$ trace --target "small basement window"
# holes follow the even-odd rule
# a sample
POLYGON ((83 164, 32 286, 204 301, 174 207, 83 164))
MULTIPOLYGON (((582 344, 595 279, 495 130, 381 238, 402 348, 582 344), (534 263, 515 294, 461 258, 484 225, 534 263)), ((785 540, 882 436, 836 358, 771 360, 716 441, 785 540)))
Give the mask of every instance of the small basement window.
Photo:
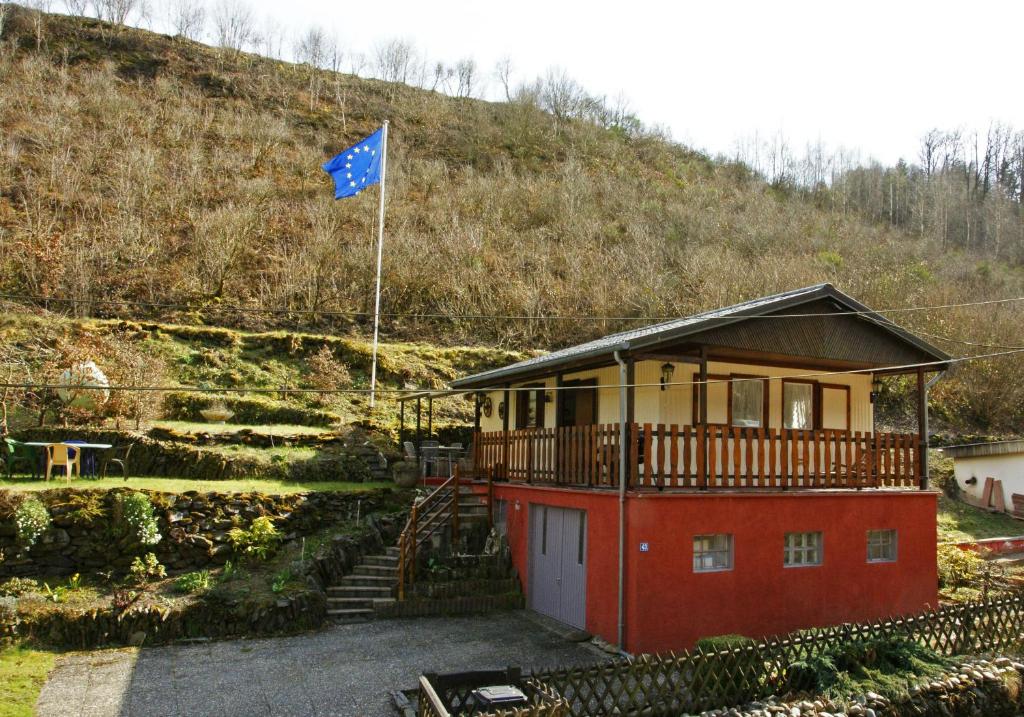
POLYGON ((867 561, 871 563, 880 562, 895 562, 897 553, 897 531, 894 529, 886 529, 882 530, 871 530, 867 531, 867 561))
POLYGON ((731 570, 733 566, 733 537, 730 533, 693 536, 693 572, 710 572, 731 570))
POLYGON ((823 552, 823 536, 821 532, 799 532, 785 534, 784 566, 789 567, 817 566, 822 564, 823 552))

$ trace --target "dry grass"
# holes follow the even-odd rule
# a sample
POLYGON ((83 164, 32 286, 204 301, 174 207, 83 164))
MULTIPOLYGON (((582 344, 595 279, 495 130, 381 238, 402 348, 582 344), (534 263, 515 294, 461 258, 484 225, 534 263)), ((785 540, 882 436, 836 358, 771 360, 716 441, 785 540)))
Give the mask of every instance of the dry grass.
MULTIPOLYGON (((718 163, 653 135, 628 136, 579 121, 558 122, 531 104, 485 103, 344 75, 323 74, 324 92, 311 104, 307 68, 245 55, 227 56, 207 47, 139 31, 104 32, 100 23, 49 16, 40 53, 32 29, 9 20, 0 59, 0 134, 0 232, 8 249, 0 258, 0 288, 6 291, 181 302, 203 310, 207 321, 254 327, 306 323, 308 316, 240 315, 216 308, 223 303, 301 309, 372 309, 374 192, 335 204, 321 162, 390 116, 393 126, 384 304, 388 311, 494 315, 489 320, 389 319, 384 327, 389 337, 534 348, 572 343, 624 326, 613 321, 515 321, 498 315, 680 315, 827 279, 875 307, 945 303, 1024 293, 1024 275, 1016 268, 943 248, 933 236, 904 233, 863 217, 829 197, 767 185, 739 166, 718 163)), ((1022 363, 1014 357, 956 373, 934 391, 939 414, 953 425, 1008 427, 1024 421, 1024 386, 1013 380, 1022 363)), ((1000 345, 1024 345, 1017 307, 899 315, 908 328, 1000 345)), ((366 320, 320 317, 319 329, 364 333, 366 320)), ((938 341, 954 353, 975 353, 986 349, 938 341)), ((122 313, 125 309, 95 306, 80 311, 122 313)), ((180 310, 170 314, 187 323, 198 315, 180 310)))

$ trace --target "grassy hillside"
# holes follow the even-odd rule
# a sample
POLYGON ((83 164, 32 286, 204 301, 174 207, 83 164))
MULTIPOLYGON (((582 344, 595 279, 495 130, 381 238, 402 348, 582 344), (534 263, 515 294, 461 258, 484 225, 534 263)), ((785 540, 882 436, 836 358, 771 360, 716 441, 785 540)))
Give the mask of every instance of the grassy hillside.
MULTIPOLYGON (((132 394, 139 403, 125 406, 123 397, 114 393, 105 411, 127 417, 129 423, 137 414, 145 421, 161 418, 202 420, 196 413, 216 400, 224 400, 242 424, 294 424, 325 427, 358 424, 394 437, 398 424, 398 407, 393 390, 407 386, 441 387, 452 378, 524 358, 526 353, 481 347, 436 347, 420 343, 386 342, 380 346, 378 372, 382 392, 373 411, 364 392, 330 394, 286 393, 286 389, 368 389, 371 345, 362 339, 280 331, 258 332, 146 322, 65 319, 46 314, 17 314, 4 312, 0 314, 0 366, 19 365, 18 376, 53 383, 62 368, 86 358, 96 361, 115 385, 170 387, 168 391, 132 394), (188 393, 172 390, 180 385, 208 388, 210 393, 188 393), (231 391, 242 387, 274 390, 262 393, 231 391)), ((472 423, 472 404, 456 397, 434 402, 435 427, 472 423)), ((23 393, 7 397, 9 405, 33 408, 11 412, 12 428, 34 424, 46 397, 23 393)), ((172 427, 186 431, 189 425, 177 423, 172 427)), ((415 425, 411 413, 407 425, 415 425)))
MULTIPOLYGON (((0 46, 0 291, 74 297, 78 315, 148 317, 181 324, 222 324, 253 331, 285 328, 365 337, 367 320, 304 312, 372 310, 376 193, 335 203, 321 162, 389 118, 392 126, 384 306, 389 312, 487 315, 490 319, 387 319, 383 330, 391 340, 540 349, 583 340, 624 326, 611 320, 506 320, 503 315, 621 316, 678 315, 827 279, 876 307, 947 303, 1024 294, 1024 271, 977 254, 962 253, 849 212, 824 196, 767 184, 741 165, 719 163, 652 134, 614 131, 581 121, 558 121, 529 102, 487 103, 214 49, 185 40, 59 16, 44 16, 39 26, 21 11, 8 15, 0 46), (132 308, 87 302, 118 299, 187 305, 187 309, 132 308), (238 314, 219 306, 288 307, 294 314, 238 314)), ((937 412, 956 428, 1015 431, 1024 420, 1021 360, 1004 359, 958 371, 935 390, 937 412)), ((965 342, 1024 346, 1019 304, 993 308, 902 314, 900 322, 929 334, 954 355, 992 350, 965 342)))

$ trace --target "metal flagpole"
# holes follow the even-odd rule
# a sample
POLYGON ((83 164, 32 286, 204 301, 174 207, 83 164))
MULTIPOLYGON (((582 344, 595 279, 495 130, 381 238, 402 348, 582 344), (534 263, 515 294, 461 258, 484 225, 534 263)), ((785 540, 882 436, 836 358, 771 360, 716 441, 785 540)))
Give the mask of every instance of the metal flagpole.
POLYGON ((380 193, 378 227, 378 235, 375 302, 371 376, 371 388, 369 405, 372 409, 375 405, 375 399, 376 377, 379 331, 380 300, 381 290, 382 259, 384 228, 386 166, 387 160, 388 121, 383 121, 381 169, 380 174, 380 193))

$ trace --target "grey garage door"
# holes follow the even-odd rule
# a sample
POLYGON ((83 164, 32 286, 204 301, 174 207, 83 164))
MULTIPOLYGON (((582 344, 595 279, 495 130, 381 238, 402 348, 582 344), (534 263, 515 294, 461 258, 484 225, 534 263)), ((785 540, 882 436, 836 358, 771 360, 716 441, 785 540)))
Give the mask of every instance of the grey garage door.
POLYGON ((575 627, 585 629, 586 619, 586 511, 540 505, 531 505, 529 604, 532 609, 575 627))

